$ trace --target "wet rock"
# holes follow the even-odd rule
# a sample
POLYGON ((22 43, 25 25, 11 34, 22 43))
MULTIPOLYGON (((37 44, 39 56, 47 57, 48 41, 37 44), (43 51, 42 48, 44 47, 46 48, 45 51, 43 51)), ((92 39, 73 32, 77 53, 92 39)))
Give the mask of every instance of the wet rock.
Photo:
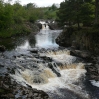
POLYGON ((52 62, 52 58, 48 57, 44 55, 40 55, 40 58, 44 60, 46 62, 52 62))
POLYGON ((56 22, 54 23, 49 23, 48 25, 51 30, 55 30, 60 29, 57 23, 56 22))
POLYGON ((6 50, 5 46, 1 45, 0 46, 0 52, 4 52, 6 50))
POLYGON ((37 49, 28 50, 32 53, 38 53, 38 50, 37 49))
POLYGON ((38 29, 42 29, 42 24, 40 23, 36 23, 36 25, 40 28, 38 29))
POLYGON ((75 50, 71 50, 70 53, 70 55, 79 57, 85 59, 85 61, 89 61, 92 60, 92 54, 91 53, 87 51, 75 50))
POLYGON ((99 72, 97 68, 97 65, 95 64, 89 63, 91 64, 86 64, 85 67, 86 71, 87 69, 87 73, 86 74, 88 79, 90 80, 94 80, 99 81, 99 72))
POLYGON ((0 65, 0 69, 2 67, 4 67, 4 65, 0 65))
POLYGON ((33 97, 38 97, 39 94, 37 93, 32 94, 35 96, 33 97))
POLYGON ((12 81, 9 75, 9 74, 6 74, 4 77, 0 76, 0 99, 11 99, 9 98, 14 99, 15 99, 16 96, 16 99, 23 99, 24 96, 24 99, 30 99, 28 98, 32 99, 30 98, 35 99, 44 99, 45 95, 47 98, 48 96, 45 92, 37 90, 38 89, 34 89, 28 85, 29 86, 25 87, 17 83, 13 80, 12 81))
POLYGON ((62 75, 60 74, 58 69, 57 68, 56 64, 52 63, 54 64, 50 63, 48 64, 49 68, 51 68, 54 73, 59 77, 62 75))

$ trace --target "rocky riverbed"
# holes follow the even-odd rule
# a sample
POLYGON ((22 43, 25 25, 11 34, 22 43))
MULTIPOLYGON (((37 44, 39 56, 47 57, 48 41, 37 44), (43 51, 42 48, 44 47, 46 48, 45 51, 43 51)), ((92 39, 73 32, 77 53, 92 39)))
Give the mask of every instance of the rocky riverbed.
MULTIPOLYGON (((91 85, 88 81, 93 80, 98 81, 99 79, 99 57, 96 55, 88 51, 79 49, 79 47, 77 43, 73 41, 70 47, 69 46, 70 43, 68 44, 66 42, 62 42, 58 45, 62 44, 64 44, 60 46, 68 45, 68 47, 68 48, 63 47, 47 48, 48 49, 42 48, 37 48, 29 47, 31 46, 27 43, 23 43, 24 47, 23 46, 19 46, 14 49, 12 49, 8 51, 2 46, 0 46, 1 51, 0 54, 0 98, 3 99, 54 99, 75 99, 73 98, 80 99, 98 99, 99 94, 95 91, 98 91, 99 89, 94 87, 94 92, 89 89, 93 88, 92 83, 91 85), (86 80, 88 85, 92 86, 88 88, 88 93, 86 83, 84 86, 84 82, 86 82, 86 80)), ((61 40, 60 35, 58 38, 58 44, 61 40)), ((29 40, 33 39, 32 35, 29 40)), ((44 31, 39 34, 41 35, 44 31)), ((50 34, 53 32, 49 32, 50 34)), ((41 45, 42 43, 40 39, 41 45)), ((55 30, 54 33, 56 33, 55 30)), ((43 43, 44 44, 45 40, 43 43)))
MULTIPOLYGON (((60 69, 63 70, 66 68, 68 69, 77 68, 81 68, 83 73, 86 71, 83 71, 83 64, 81 64, 79 63, 84 61, 83 60, 74 56, 69 56, 70 54, 70 50, 63 48, 53 49, 38 49, 35 48, 27 50, 23 49, 22 49, 10 51, 5 51, 4 53, 0 53, 0 91, 1 98, 8 99, 32 99, 30 98, 37 99, 50 99, 50 96, 46 93, 43 91, 32 88, 34 87, 30 85, 38 86, 44 84, 46 85, 50 81, 47 79, 61 77, 62 73, 61 75, 60 69)), ((50 88, 51 84, 49 87, 50 88)), ((45 86, 47 87, 49 86, 45 86)), ((48 88, 44 88, 46 89, 48 88)), ((75 80, 74 81, 75 83, 75 80)))
MULTIPOLYGON (((48 95, 49 94, 47 94, 43 91, 35 89, 30 86, 24 82, 23 83, 22 81, 23 85, 19 82, 16 82, 16 80, 10 76, 13 75, 14 75, 16 71, 16 70, 20 69, 20 68, 24 70, 24 68, 31 68, 32 65, 33 68, 31 69, 37 69, 39 68, 35 65, 37 65, 36 63, 41 61, 37 59, 39 57, 37 53, 39 52, 36 50, 32 50, 28 51, 24 51, 24 53, 19 53, 16 51, 8 52, 10 51, 5 51, 4 53, 0 53, 0 80, 0 99, 50 99, 48 95), (32 59, 33 58, 35 59, 32 59)), ((37 83, 40 81, 35 81, 33 82, 37 83)))

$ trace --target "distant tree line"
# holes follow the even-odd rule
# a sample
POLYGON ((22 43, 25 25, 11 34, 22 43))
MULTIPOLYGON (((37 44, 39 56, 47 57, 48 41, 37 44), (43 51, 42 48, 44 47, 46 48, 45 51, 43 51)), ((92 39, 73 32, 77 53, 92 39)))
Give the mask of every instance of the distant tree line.
POLYGON ((70 26, 74 24, 77 24, 78 28, 80 27, 80 24, 83 24, 83 26, 88 26, 95 25, 99 24, 99 0, 66 0, 60 4, 60 8, 58 10, 57 15, 57 17, 58 15, 57 20, 61 26, 67 25, 68 24, 70 26))
POLYGON ((4 35, 5 36, 9 36, 15 34, 17 31, 17 33, 21 33, 23 31, 24 33, 24 31, 28 32, 27 26, 25 27, 24 28, 24 24, 28 22, 35 23, 36 20, 41 19, 56 19, 56 16, 57 8, 54 3, 51 7, 37 7, 36 4, 32 3, 28 3, 28 4, 23 6, 18 2, 20 1, 17 1, 13 4, 11 4, 10 0, 9 1, 5 3, 4 0, 0 0, 0 37, 4 35), (26 29, 27 29, 27 30, 23 30, 26 29))

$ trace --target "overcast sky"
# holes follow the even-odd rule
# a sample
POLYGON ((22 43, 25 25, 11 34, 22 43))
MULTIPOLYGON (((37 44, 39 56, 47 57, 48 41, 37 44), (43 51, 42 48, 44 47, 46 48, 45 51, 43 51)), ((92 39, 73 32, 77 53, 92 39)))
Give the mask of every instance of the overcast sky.
MULTIPOLYGON (((53 4, 53 3, 57 4, 61 4, 59 3, 65 0, 19 0, 22 5, 30 3, 34 3, 38 6, 40 7, 43 6, 49 6, 53 4)), ((14 1, 18 1, 16 0, 11 0, 14 1)))

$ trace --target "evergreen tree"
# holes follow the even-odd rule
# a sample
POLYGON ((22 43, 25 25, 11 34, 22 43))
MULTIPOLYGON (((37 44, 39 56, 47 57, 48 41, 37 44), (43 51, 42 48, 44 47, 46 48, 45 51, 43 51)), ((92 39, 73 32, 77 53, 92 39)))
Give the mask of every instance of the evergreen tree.
POLYGON ((63 24, 69 23, 69 26, 73 24, 74 23, 78 25, 78 29, 80 27, 79 24, 82 23, 85 25, 87 25, 91 23, 93 21, 94 17, 94 5, 92 4, 92 0, 65 0, 65 2, 62 2, 60 5, 60 6, 59 10, 57 14, 58 18, 58 21, 62 24, 60 25, 65 25, 63 24))
POLYGON ((95 24, 99 24, 98 22, 99 18, 98 20, 99 12, 98 14, 99 10, 99 0, 95 0, 95 24))

